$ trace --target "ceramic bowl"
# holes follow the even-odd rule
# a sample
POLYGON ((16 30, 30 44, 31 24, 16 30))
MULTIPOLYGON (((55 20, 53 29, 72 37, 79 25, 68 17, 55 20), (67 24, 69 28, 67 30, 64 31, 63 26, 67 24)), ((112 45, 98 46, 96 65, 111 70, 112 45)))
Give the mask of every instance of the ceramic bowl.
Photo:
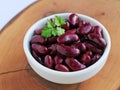
POLYGON ((82 14, 77 14, 80 18, 87 22, 93 23, 91 24, 93 25, 97 25, 101 27, 103 31, 103 34, 105 41, 106 39, 107 45, 102 56, 101 57, 97 62, 90 66, 82 70, 71 72, 62 72, 53 70, 46 67, 37 62, 32 55, 30 51, 30 41, 33 35, 35 29, 36 30, 38 28, 42 28, 45 24, 47 20, 56 16, 56 15, 68 19, 68 16, 72 13, 58 13, 60 14, 55 14, 44 18, 39 20, 29 28, 25 35, 24 39, 23 44, 24 51, 27 58, 27 60, 32 68, 37 74, 45 79, 55 83, 64 84, 70 84, 82 82, 86 80, 87 80, 95 75, 102 69, 105 64, 110 51, 111 43, 110 37, 108 32, 104 26, 98 21, 93 18, 90 17, 82 14))

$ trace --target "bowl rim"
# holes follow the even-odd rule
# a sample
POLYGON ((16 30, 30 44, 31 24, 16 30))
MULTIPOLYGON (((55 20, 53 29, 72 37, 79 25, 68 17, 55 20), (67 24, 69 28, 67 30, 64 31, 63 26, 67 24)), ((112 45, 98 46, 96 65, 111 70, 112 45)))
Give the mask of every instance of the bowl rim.
POLYGON ((82 70, 75 71, 71 72, 63 72, 51 69, 44 66, 35 60, 30 51, 28 45, 29 47, 28 43, 29 43, 28 37, 29 39, 29 35, 33 33, 36 27, 42 20, 49 19, 52 17, 57 16, 55 15, 61 16, 65 15, 69 15, 72 13, 58 13, 56 14, 55 14, 45 17, 41 19, 40 19, 31 26, 27 31, 24 37, 23 44, 24 51, 27 57, 28 56, 30 58, 34 65, 36 65, 40 68, 44 69, 44 71, 49 71, 50 73, 68 76, 70 75, 74 75, 80 73, 84 73, 88 72, 92 70, 94 70, 95 66, 98 65, 104 61, 104 57, 105 59, 108 55, 110 51, 111 45, 110 35, 109 34, 106 28, 97 20, 89 16, 82 14, 78 13, 74 13, 77 14, 82 20, 82 18, 86 18, 87 19, 91 22, 91 21, 95 23, 97 23, 97 25, 99 25, 103 30, 103 34, 107 35, 106 36, 106 39, 107 45, 105 49, 103 54, 99 60, 92 65, 82 70))

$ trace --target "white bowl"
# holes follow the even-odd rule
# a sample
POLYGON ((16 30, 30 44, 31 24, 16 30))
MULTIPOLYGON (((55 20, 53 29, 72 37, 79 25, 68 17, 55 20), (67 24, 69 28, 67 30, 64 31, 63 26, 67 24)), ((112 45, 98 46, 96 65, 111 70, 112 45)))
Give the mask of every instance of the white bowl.
POLYGON ((87 68, 79 71, 69 72, 62 72, 53 70, 46 67, 37 62, 31 54, 30 49, 30 42, 32 35, 33 37, 34 30, 36 30, 38 28, 42 28, 45 24, 48 19, 52 18, 57 15, 62 17, 64 18, 68 18, 68 16, 72 13, 61 13, 59 14, 55 14, 44 18, 39 20, 33 25, 30 28, 27 32, 24 38, 24 40, 23 45, 25 54, 30 65, 35 72, 42 77, 52 82, 62 84, 69 84, 78 83, 86 80, 92 77, 98 73, 103 67, 106 62, 108 56, 110 51, 111 43, 110 37, 108 32, 104 26, 98 21, 88 16, 80 14, 77 14, 80 18, 88 22, 90 22, 94 25, 96 25, 100 26, 103 30, 103 35, 107 43, 107 45, 103 54, 99 60, 95 63, 87 68))

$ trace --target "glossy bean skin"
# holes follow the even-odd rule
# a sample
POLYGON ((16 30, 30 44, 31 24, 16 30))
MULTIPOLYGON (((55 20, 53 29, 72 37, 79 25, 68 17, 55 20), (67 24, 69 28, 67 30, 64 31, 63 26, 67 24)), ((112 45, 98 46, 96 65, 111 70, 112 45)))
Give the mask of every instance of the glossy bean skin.
POLYGON ((102 33, 102 29, 98 26, 94 26, 93 30, 91 31, 94 33, 100 36, 101 37, 103 37, 102 33))
POLYGON ((49 54, 54 56, 55 55, 57 54, 57 44, 52 44, 52 45, 48 47, 49 54))
POLYGON ((69 30, 70 29, 70 25, 69 21, 66 20, 66 24, 62 25, 62 28, 66 29, 64 30, 69 30))
POLYGON ((66 60, 65 61, 68 66, 74 71, 81 70, 87 67, 81 63, 77 60, 73 58, 66 58, 66 60))
POLYGON ((82 56, 80 61, 84 64, 88 66, 91 64, 91 58, 89 54, 88 53, 84 53, 86 54, 82 54, 84 55, 82 56))
POLYGON ((85 23, 87 24, 83 25, 77 30, 78 34, 82 35, 90 33, 91 29, 92 29, 92 25, 89 23, 85 23))
POLYGON ((69 17, 69 19, 70 23, 74 26, 79 26, 79 22, 80 20, 78 16, 79 15, 73 14, 72 13, 69 17))
POLYGON ((35 36, 36 35, 40 35, 43 29, 41 28, 34 31, 35 36))
POLYGON ((77 30, 75 29, 70 29, 72 30, 67 30, 66 33, 68 33, 75 34, 77 30))
POLYGON ((46 47, 42 45, 36 44, 32 44, 32 49, 37 53, 40 55, 47 54, 48 52, 48 51, 47 47, 46 47))
POLYGON ((85 21, 84 20, 80 20, 79 23, 79 27, 83 26, 85 23, 85 21))
POLYGON ((86 54, 90 56, 94 55, 93 54, 92 51, 87 51, 86 54))
POLYGON ((30 40, 31 44, 35 43, 44 44, 46 43, 46 38, 43 37, 39 35, 34 35, 31 40, 31 42, 30 40))
POLYGON ((61 64, 63 62, 63 58, 59 55, 57 55, 54 57, 54 61, 56 65, 59 64, 61 64))
POLYGON ((69 72, 69 70, 65 65, 61 64, 57 64, 55 67, 56 70, 64 72, 69 72))
POLYGON ((89 50, 95 53, 102 54, 103 54, 103 50, 100 49, 91 44, 87 42, 86 41, 85 45, 87 48, 89 50))
POLYGON ((41 58, 42 57, 40 57, 35 53, 36 52, 32 50, 32 54, 35 59, 41 64, 43 64, 43 62, 41 58))
POLYGON ((86 51, 86 47, 84 43, 80 42, 76 43, 73 45, 81 51, 81 52, 85 52, 86 51))
POLYGON ((59 53, 68 57, 74 57, 80 54, 80 50, 76 48, 69 46, 61 45, 57 45, 57 50, 59 53))
POLYGON ((65 44, 72 43, 78 40, 80 38, 75 34, 70 33, 66 33, 62 35, 57 38, 57 42, 60 43, 65 44))
POLYGON ((106 39, 104 39, 98 35, 93 33, 92 33, 88 34, 89 41, 90 40, 99 45, 100 47, 105 48, 107 44, 105 40, 106 39))
POLYGON ((92 64, 99 60, 101 56, 100 54, 95 54, 91 60, 92 60, 92 64))
POLYGON ((54 63, 52 57, 50 55, 46 55, 44 61, 44 65, 49 68, 53 68, 54 63))

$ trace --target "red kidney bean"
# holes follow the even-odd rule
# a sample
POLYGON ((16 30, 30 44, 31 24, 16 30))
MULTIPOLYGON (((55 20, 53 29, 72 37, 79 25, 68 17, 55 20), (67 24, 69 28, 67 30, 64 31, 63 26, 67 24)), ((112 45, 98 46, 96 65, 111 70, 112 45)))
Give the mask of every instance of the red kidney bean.
POLYGON ((62 28, 66 29, 64 30, 69 30, 70 29, 70 25, 69 21, 66 21, 66 24, 62 25, 62 28))
POLYGON ((57 55, 54 57, 54 61, 56 65, 59 64, 61 64, 63 62, 63 58, 59 55, 57 55))
POLYGON ((74 57, 80 54, 80 50, 74 47, 62 45, 57 45, 57 50, 60 54, 70 57, 74 57))
POLYGON ((84 55, 82 56, 80 61, 84 64, 88 66, 89 66, 91 62, 91 58, 89 54, 88 53, 84 53, 86 54, 82 54, 84 55))
POLYGON ((75 43, 74 46, 80 50, 81 52, 85 52, 86 51, 86 47, 84 43, 80 42, 79 43, 75 43))
POLYGON ((80 26, 82 27, 79 27, 77 31, 78 33, 78 34, 82 35, 87 34, 91 31, 92 27, 93 26, 89 23, 85 23, 87 24, 80 26))
POLYGON ((54 22, 56 20, 53 18, 49 19, 54 22))
POLYGON ((36 52, 32 50, 32 54, 35 59, 41 64, 43 64, 43 62, 41 58, 35 53, 36 52))
POLYGON ((81 20, 79 22, 79 27, 83 26, 85 23, 85 21, 81 20))
POLYGON ((34 35, 31 40, 30 42, 32 43, 36 43, 45 44, 46 42, 46 38, 43 37, 39 35, 34 35))
POLYGON ((94 33, 100 36, 101 37, 103 37, 102 33, 102 29, 98 26, 94 26, 93 30, 91 31, 94 33))
POLYGON ((61 64, 57 64, 55 67, 56 70, 65 72, 69 72, 69 70, 65 65, 61 64))
POLYGON ((81 63, 77 60, 73 58, 66 58, 66 60, 65 61, 68 66, 74 71, 81 70, 87 67, 81 63))
POLYGON ((74 26, 78 26, 79 24, 80 19, 79 19, 78 15, 74 14, 71 14, 69 17, 70 23, 74 26))
POLYGON ((44 61, 44 65, 49 68, 53 68, 54 63, 52 57, 50 55, 46 55, 44 61))
POLYGON ((103 38, 96 34, 92 33, 88 34, 89 41, 90 40, 99 45, 100 47, 105 48, 107 44, 105 40, 103 38))
POLYGON ((91 60, 92 60, 92 64, 99 60, 101 56, 100 54, 95 54, 91 60))
POLYGON ((36 30, 35 29, 34 34, 39 35, 40 35, 43 29, 41 28, 36 30))
POLYGON ((57 43, 57 37, 50 37, 47 39, 47 43, 50 44, 57 43))
POLYGON ((31 46, 32 50, 36 52, 37 53, 38 53, 37 46, 39 44, 32 44, 31 46))
POLYGON ((93 45, 87 42, 86 41, 85 45, 87 48, 89 50, 95 53, 102 54, 104 52, 100 49, 99 49, 93 45))
POLYGON ((86 54, 90 56, 94 55, 93 54, 92 51, 87 51, 86 54))
POLYGON ((47 47, 43 46, 44 45, 32 44, 32 49, 37 53, 41 55, 43 54, 47 54, 48 52, 48 51, 47 47))
POLYGON ((66 33, 62 35, 57 38, 57 42, 59 43, 66 44, 74 42, 78 40, 80 38, 75 34, 70 33, 66 33))
POLYGON ((76 29, 70 29, 72 30, 68 30, 64 33, 68 33, 75 34, 76 33, 76 29))
POLYGON ((50 55, 56 55, 57 53, 57 44, 52 44, 52 45, 48 47, 48 52, 49 50, 50 55))

